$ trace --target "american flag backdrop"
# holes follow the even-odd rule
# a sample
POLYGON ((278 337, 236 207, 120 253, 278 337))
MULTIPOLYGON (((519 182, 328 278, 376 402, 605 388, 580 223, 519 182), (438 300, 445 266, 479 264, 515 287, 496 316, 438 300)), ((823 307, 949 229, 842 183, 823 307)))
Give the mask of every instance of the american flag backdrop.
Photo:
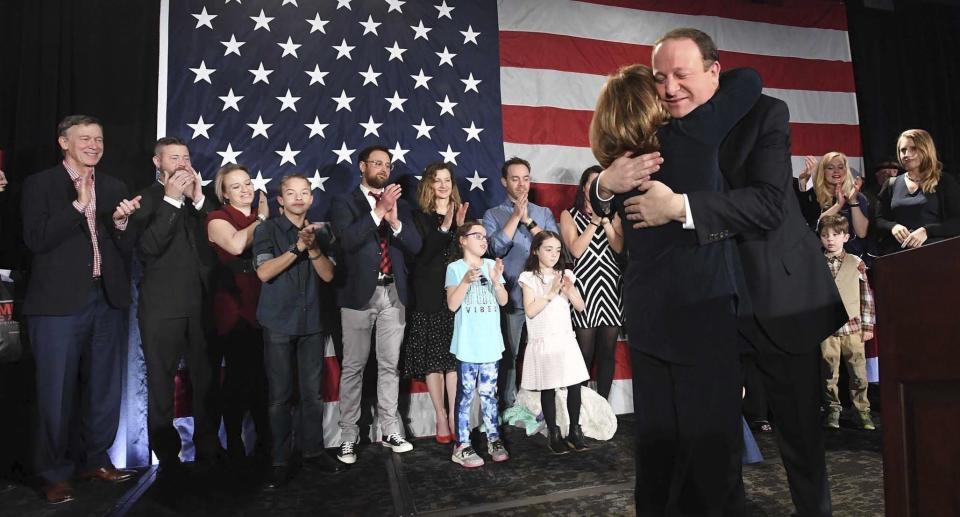
POLYGON ((166 95, 157 132, 188 137, 192 155, 208 180, 222 163, 237 162, 248 166, 259 185, 272 194, 278 190, 278 178, 297 171, 312 179, 315 201, 313 217, 324 218, 331 196, 352 189, 360 182, 356 163, 359 150, 375 143, 391 148, 395 167, 392 177, 412 196, 425 165, 440 160, 454 164, 460 190, 468 195, 477 217, 503 197, 503 188, 496 179, 503 156, 500 108, 497 13, 495 2, 340 1, 282 0, 270 1, 170 0, 166 36, 166 95))
MULTIPOLYGON (((750 66, 761 72, 767 94, 784 100, 790 108, 795 174, 800 170, 803 156, 837 150, 849 155, 851 166, 862 170, 858 116, 844 4, 838 0, 781 0, 767 4, 744 0, 594 0, 588 1, 530 0, 162 0, 157 136, 178 135, 187 139, 196 169, 209 181, 219 166, 233 160, 249 167, 259 187, 275 196, 280 176, 297 171, 312 179, 315 200, 310 219, 324 219, 331 196, 353 189, 359 181, 356 164, 358 150, 377 142, 393 150, 394 177, 412 197, 425 164, 441 159, 455 164, 459 191, 470 203, 473 217, 504 199, 498 171, 505 157, 520 156, 532 162, 533 200, 558 212, 571 204, 581 171, 594 163, 587 136, 591 113, 605 76, 624 64, 649 63, 652 44, 663 33, 675 27, 696 27, 712 35, 719 47, 723 68, 750 66)), ((415 434, 433 434, 433 409, 421 383, 411 385, 411 427, 415 434)), ((622 342, 611 402, 618 413, 632 411, 629 371, 622 342)), ((328 406, 336 406, 338 366, 331 356, 324 389, 328 406)), ((328 445, 337 442, 335 410, 325 416, 328 445)))
POLYGON ((455 163, 459 189, 472 204, 475 217, 504 197, 497 173, 504 157, 518 155, 531 161, 535 200, 559 211, 570 201, 580 172, 593 163, 586 132, 603 77, 625 63, 649 63, 652 42, 671 27, 692 26, 711 34, 720 48, 723 67, 752 66, 761 72, 767 94, 783 99, 790 108, 796 171, 804 155, 840 150, 850 156, 852 167, 862 168, 857 109, 844 6, 839 0, 783 0, 770 5, 742 0, 720 1, 595 0, 588 2, 537 0, 163 0, 162 12, 158 135, 176 134, 188 138, 195 163, 207 180, 223 162, 236 161, 248 166, 272 195, 278 184, 269 180, 296 171, 314 179, 316 216, 323 216, 331 196, 356 186, 356 151, 375 142, 394 150, 395 177, 412 195, 425 164, 441 159, 455 163))

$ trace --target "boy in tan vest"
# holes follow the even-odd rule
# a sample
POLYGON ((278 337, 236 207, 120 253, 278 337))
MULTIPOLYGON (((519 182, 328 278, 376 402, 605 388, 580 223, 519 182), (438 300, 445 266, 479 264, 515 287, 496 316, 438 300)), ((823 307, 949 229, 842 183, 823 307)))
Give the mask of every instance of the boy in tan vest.
POLYGON ((826 382, 825 396, 829 406, 825 427, 838 429, 841 406, 837 387, 841 357, 845 360, 849 377, 850 393, 853 404, 858 413, 863 429, 874 431, 875 427, 871 418, 867 389, 868 384, 865 366, 864 342, 872 338, 875 321, 875 308, 873 294, 868 283, 865 265, 861 259, 844 251, 844 245, 849 239, 849 222, 842 215, 824 216, 820 221, 820 238, 828 265, 833 275, 849 318, 847 323, 821 343, 822 354, 830 374, 826 382))

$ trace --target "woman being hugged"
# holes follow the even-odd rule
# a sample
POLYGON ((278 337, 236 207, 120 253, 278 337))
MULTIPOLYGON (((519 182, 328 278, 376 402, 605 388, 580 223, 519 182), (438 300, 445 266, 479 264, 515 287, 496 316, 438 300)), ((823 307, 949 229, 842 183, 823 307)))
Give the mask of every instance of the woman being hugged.
POLYGON ((549 433, 549 447, 554 454, 564 454, 570 450, 581 451, 586 450, 579 420, 581 405, 581 383, 589 378, 572 326, 570 311, 571 307, 579 312, 585 311, 585 304, 575 285, 576 279, 573 273, 560 262, 562 247, 560 236, 546 229, 535 236, 531 245, 531 253, 517 282, 521 285, 528 333, 528 342, 523 364, 522 389, 539 390, 541 406, 549 433), (556 407, 556 388, 567 387, 567 407, 569 418, 569 426, 565 442, 557 424, 556 407))
POLYGON ((508 303, 508 294, 504 285, 502 260, 483 259, 487 249, 487 232, 479 221, 471 220, 459 225, 455 237, 459 258, 447 266, 445 283, 448 309, 456 314, 450 350, 458 359, 458 379, 455 416, 456 440, 452 461, 468 468, 481 467, 485 461, 475 452, 470 440, 470 416, 472 401, 479 393, 482 416, 487 433, 488 451, 494 462, 508 461, 509 456, 500 438, 498 426, 498 402, 496 397, 499 361, 504 351, 504 343, 500 325, 500 307, 508 303))
POLYGON ((574 206, 561 213, 560 228, 564 243, 575 262, 573 273, 576 279, 575 284, 586 305, 586 310, 571 312, 576 337, 586 366, 589 372, 596 356, 597 368, 597 392, 604 398, 609 397, 615 366, 615 349, 622 319, 622 270, 617 255, 623 251, 623 239, 619 217, 615 213, 613 218, 601 217, 593 211, 589 201, 589 191, 602 169, 598 166, 592 166, 584 171, 580 179, 574 206))
MULTIPOLYGON (((701 242, 687 224, 700 225, 696 214, 642 221, 622 229, 629 258, 624 274, 625 327, 631 350, 636 436, 636 513, 643 515, 716 515, 737 488, 735 466, 731 459, 739 456, 741 440, 741 355, 748 347, 738 329, 741 300, 739 288, 745 284, 736 243, 726 231, 716 232, 701 242)), ((674 214, 687 212, 682 193, 722 192, 728 187, 719 165, 720 146, 730 130, 760 99, 761 82, 755 70, 734 69, 721 75, 717 53, 707 35, 692 29, 678 29, 655 45, 654 57, 657 73, 642 64, 625 67, 609 77, 600 94, 589 132, 593 154, 605 169, 598 177, 590 194, 595 212, 611 216, 615 210, 626 225, 624 204, 640 190, 645 198, 668 199, 674 214), (637 184, 610 166, 658 150, 663 163, 652 177, 637 184), (676 118, 668 118, 661 101, 676 112, 676 118)))
POLYGON ((266 382, 263 359, 263 342, 256 314, 261 284, 256 274, 251 251, 254 231, 269 215, 269 207, 264 193, 259 194, 256 211, 252 208, 255 192, 248 170, 241 165, 229 164, 218 170, 214 179, 215 192, 223 207, 208 214, 207 221, 208 240, 218 257, 221 266, 212 305, 215 318, 217 354, 224 356, 226 365, 222 388, 222 410, 229 456, 236 458, 246 456, 241 434, 243 417, 248 409, 254 421, 259 443, 266 447, 268 431, 266 382))
POLYGON ((436 441, 444 444, 453 441, 455 402, 457 379, 457 361, 450 348, 454 325, 454 315, 447 307, 444 281, 454 233, 464 220, 470 203, 462 203, 454 179, 452 165, 442 162, 427 165, 418 188, 419 211, 413 213, 414 223, 422 238, 423 245, 414 263, 411 277, 414 299, 407 321, 407 337, 404 354, 404 375, 408 377, 424 377, 436 413, 436 441))
POLYGON ((921 129, 913 129, 902 132, 897 142, 897 156, 906 173, 888 180, 887 188, 880 193, 878 200, 879 206, 876 225, 880 240, 879 247, 881 255, 902 249, 913 248, 929 243, 960 235, 960 185, 954 177, 943 173, 943 168, 937 157, 936 147, 929 133, 921 129))

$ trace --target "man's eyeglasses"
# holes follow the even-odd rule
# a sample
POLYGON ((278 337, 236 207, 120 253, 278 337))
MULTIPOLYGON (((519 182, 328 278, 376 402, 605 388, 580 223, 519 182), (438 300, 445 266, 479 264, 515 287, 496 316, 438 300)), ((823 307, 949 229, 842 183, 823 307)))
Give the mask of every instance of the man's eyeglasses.
POLYGON ((363 162, 376 167, 384 167, 387 171, 392 170, 392 163, 388 162, 384 162, 380 160, 371 161, 367 160, 363 162))
POLYGON ((477 232, 471 232, 463 235, 465 236, 463 237, 472 237, 478 240, 486 241, 488 237, 484 234, 477 232))

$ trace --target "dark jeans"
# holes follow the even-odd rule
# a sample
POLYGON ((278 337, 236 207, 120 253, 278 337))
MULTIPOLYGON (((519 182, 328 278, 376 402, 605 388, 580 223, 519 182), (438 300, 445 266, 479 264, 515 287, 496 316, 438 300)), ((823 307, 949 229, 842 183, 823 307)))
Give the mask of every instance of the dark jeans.
POLYGON ((86 470, 112 466, 107 451, 115 439, 119 420, 121 393, 121 352, 125 349, 126 339, 124 324, 127 311, 110 307, 98 281, 90 290, 86 304, 78 313, 62 316, 30 316, 28 320, 30 337, 36 362, 38 426, 36 435, 35 464, 37 475, 47 483, 55 483, 73 478, 75 468, 86 470))
POLYGON ((296 446, 306 458, 323 454, 324 444, 322 427, 323 415, 323 403, 321 395, 321 383, 324 358, 324 351, 327 335, 322 333, 297 336, 274 332, 264 327, 264 362, 268 386, 268 410, 272 440, 272 465, 277 466, 287 465, 294 446, 294 423, 296 422, 296 446), (299 387, 299 401, 297 401, 295 387, 299 387))

